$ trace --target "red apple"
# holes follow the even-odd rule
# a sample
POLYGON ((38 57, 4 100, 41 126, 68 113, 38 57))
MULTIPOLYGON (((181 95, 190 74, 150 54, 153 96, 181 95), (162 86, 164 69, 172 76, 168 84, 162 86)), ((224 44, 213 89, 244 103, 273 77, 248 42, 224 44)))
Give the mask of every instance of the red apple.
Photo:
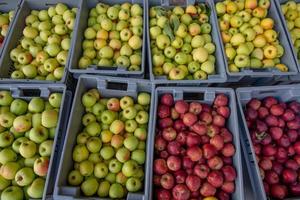
POLYGON ((219 171, 211 171, 208 175, 207 179, 208 183, 210 183, 213 187, 218 188, 222 186, 223 184, 224 179, 222 173, 219 171))
POLYGON ((190 191, 194 192, 198 190, 199 190, 199 189, 201 185, 201 181, 199 177, 195 175, 188 175, 186 179, 186 184, 190 191))
POLYGON ((190 198, 190 194, 191 195, 189 190, 186 185, 182 184, 179 184, 175 186, 172 190, 173 199, 180 200, 188 200, 190 198))
POLYGON ((223 161, 220 157, 216 156, 212 158, 207 161, 209 168, 213 170, 220 170, 223 166, 223 161))
POLYGON ((154 162, 154 172, 157 174, 161 174, 159 175, 165 174, 168 170, 167 164, 165 160, 163 159, 156 159, 154 162))
POLYGON ((198 102, 191 102, 189 106, 189 112, 190 112, 196 115, 200 114, 202 110, 202 105, 198 102))
POLYGON ((221 135, 216 135, 210 139, 210 144, 212 144, 218 151, 222 149, 224 146, 224 141, 221 135))
POLYGON ((174 103, 173 95, 169 93, 167 93, 163 95, 160 100, 160 103, 164 105, 169 106, 169 107, 173 105, 174 103))
POLYGON ((169 144, 167 146, 167 150, 169 154, 174 155, 179 155, 181 152, 181 147, 180 143, 176 141, 171 141, 173 142, 169 142, 169 144))
POLYGON ((212 196, 214 196, 216 192, 216 188, 211 185, 210 183, 206 182, 201 186, 200 193, 201 195, 205 197, 212 196))
POLYGON ((175 129, 171 127, 169 127, 164 129, 163 129, 162 133, 162 137, 166 140, 168 141, 172 141, 176 139, 177 134, 175 129))
POLYGON ((169 170, 174 171, 178 171, 181 167, 181 159, 179 157, 175 156, 172 156, 168 157, 167 161, 167 165, 169 169, 169 170))
POLYGON ((226 106, 228 105, 228 101, 229 101, 227 96, 224 94, 218 94, 215 98, 214 102, 214 106, 220 107, 221 106, 226 106))
POLYGON ((193 146, 188 148, 186 154, 187 152, 187 155, 191 160, 195 162, 200 160, 202 158, 203 154, 202 149, 197 146, 193 146))
POLYGON ((175 180, 172 174, 168 173, 165 173, 167 174, 162 175, 161 179, 161 183, 160 181, 162 187, 165 189, 169 190, 169 189, 173 188, 174 184, 175 184, 175 180))
POLYGON ((161 105, 158 106, 158 114, 159 118, 165 118, 170 117, 171 112, 170 111, 170 107, 161 104, 161 105))
POLYGON ((209 144, 205 144, 204 146, 203 144, 203 155, 205 159, 209 159, 213 157, 217 154, 217 150, 216 149, 213 145, 209 144))
POLYGON ((178 100, 175 104, 175 109, 179 114, 183 114, 187 112, 189 109, 189 105, 186 101, 182 100, 178 100))
POLYGON ((210 171, 209 167, 205 164, 199 164, 195 165, 195 166, 193 170, 194 174, 198 176, 198 177, 202 179, 206 179, 208 175, 208 174, 210 171))
POLYGON ((222 170, 224 177, 225 181, 229 181, 230 182, 235 180, 237 176, 236 171, 234 167, 230 165, 227 165, 223 167, 222 170))

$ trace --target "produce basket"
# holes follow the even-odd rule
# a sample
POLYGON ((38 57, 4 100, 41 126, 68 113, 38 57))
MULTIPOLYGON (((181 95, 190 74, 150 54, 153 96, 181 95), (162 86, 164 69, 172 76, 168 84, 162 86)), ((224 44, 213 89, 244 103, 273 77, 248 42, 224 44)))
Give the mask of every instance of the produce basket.
MULTIPOLYGON (((21 3, 21 1, 19 0, 9 1, 11 0, 5 0, 1 2, 0 7, 0 12, 7 12, 14 11, 15 15, 16 15, 17 12, 21 3)), ((6 37, 5 37, 3 41, 2 46, 0 48, 0 55, 2 54, 3 48, 2 48, 5 44, 7 40, 6 37)), ((13 24, 13 20, 15 19, 13 16, 12 20, 9 25, 7 35, 10 30, 12 26, 11 24, 13 24)))
POLYGON ((208 22, 211 26, 212 30, 211 31, 212 42, 215 44, 216 48, 214 55, 216 59, 215 65, 215 69, 216 73, 212 75, 208 75, 207 80, 170 80, 165 76, 155 76, 153 72, 153 67, 152 54, 150 44, 150 32, 149 28, 150 26, 149 17, 149 13, 147 18, 148 36, 147 40, 148 62, 149 67, 150 79, 157 84, 171 85, 208 85, 214 83, 222 83, 226 82, 227 78, 225 69, 224 56, 222 50, 218 47, 221 45, 220 40, 221 42, 220 34, 216 26, 217 22, 216 18, 213 4, 209 1, 205 0, 196 1, 192 0, 180 1, 166 0, 164 1, 154 0, 149 2, 149 9, 154 6, 161 6, 165 8, 169 8, 171 9, 175 6, 180 6, 184 8, 189 5, 193 5, 196 3, 205 3, 209 7, 210 11, 209 22, 208 22))
MULTIPOLYGON (((204 103, 211 105, 214 101, 216 95, 222 93, 228 96, 229 100, 228 106, 230 107, 231 113, 226 124, 226 126, 233 135, 233 142, 235 146, 236 151, 233 157, 233 164, 236 170, 237 177, 235 180, 235 192, 232 194, 231 199, 236 200, 244 200, 244 195, 243 176, 241 150, 239 140, 239 128, 237 123, 237 110, 235 96, 233 89, 221 88, 208 88, 176 87, 158 87, 155 91, 154 103, 153 120, 153 126, 151 134, 151 139, 154 144, 155 136, 156 132, 155 131, 158 124, 157 120, 158 112, 159 98, 164 94, 169 93, 173 95, 174 101, 183 100, 204 103)), ((149 150, 149 156, 150 160, 149 164, 152 168, 150 171, 150 179, 148 182, 148 186, 146 186, 150 188, 150 199, 154 199, 155 194, 154 193, 153 175, 154 145, 151 145, 149 150)))
MULTIPOLYGON (((228 82, 237 82, 254 83, 258 80, 261 84, 263 82, 266 84, 270 84, 270 82, 287 77, 292 75, 296 75, 298 73, 297 64, 292 52, 291 44, 289 42, 286 38, 286 32, 284 27, 281 22, 281 20, 278 9, 274 1, 270 1, 270 5, 267 18, 268 16, 274 20, 274 30, 278 33, 278 38, 285 52, 281 59, 282 63, 286 65, 289 68, 289 72, 282 72, 278 70, 273 68, 260 70, 255 70, 247 68, 239 72, 230 72, 228 68, 228 62, 225 53, 223 53, 225 62, 226 70, 228 77, 228 82)), ((221 44, 222 51, 225 52, 225 48, 221 39, 221 44)), ((214 0, 213 2, 215 8, 216 3, 221 1, 219 0, 214 0)), ((219 22, 216 28, 220 31, 219 22)))
POLYGON ((37 85, 33 84, 23 85, 18 85, 12 84, 8 86, 2 84, 0 86, 0 90, 10 91, 13 98, 24 99, 22 100, 29 101, 35 97, 40 97, 44 99, 47 99, 51 93, 62 93, 62 103, 61 108, 59 113, 58 124, 56 128, 54 140, 53 147, 49 164, 48 173, 46 178, 45 187, 43 194, 43 199, 52 198, 54 187, 55 180, 57 172, 58 166, 58 160, 60 157, 61 150, 63 143, 64 139, 64 135, 66 128, 67 120, 70 109, 72 93, 69 91, 67 91, 65 86, 58 84, 53 86, 47 85, 37 85))
MULTIPOLYGON (((11 30, 7 37, 7 41, 3 49, 2 55, 0 59, 0 81, 8 83, 14 82, 31 83, 65 83, 69 81, 68 74, 68 70, 67 66, 69 65, 70 59, 73 43, 75 43, 75 36, 71 37, 71 43, 66 62, 64 69, 63 76, 60 81, 35 80, 31 79, 12 79, 10 76, 14 69, 13 62, 10 58, 10 53, 12 49, 16 48, 19 44, 23 33, 23 29, 25 28, 25 18, 29 15, 32 10, 36 10, 47 9, 51 6, 55 6, 58 3, 63 3, 70 7, 74 8, 78 8, 78 12, 80 12, 80 8, 83 1, 76 1, 64 0, 60 1, 54 0, 43 0, 39 1, 31 0, 24 0, 22 2, 11 27, 11 30)), ((77 31, 77 26, 79 19, 78 15, 76 15, 73 34, 77 31)))
POLYGON ((121 66, 114 66, 110 67, 106 66, 100 66, 92 65, 86 69, 79 69, 78 64, 79 60, 82 55, 83 51, 82 47, 82 43, 84 39, 84 32, 87 27, 88 17, 89 19, 89 13, 90 9, 95 8, 98 3, 103 3, 109 5, 120 4, 124 3, 129 1, 122 0, 115 1, 103 0, 90 0, 86 1, 83 1, 81 9, 79 13, 79 18, 78 29, 75 36, 76 43, 73 44, 73 51, 71 57, 71 61, 69 65, 69 70, 76 79, 82 74, 93 74, 114 76, 123 77, 139 78, 143 78, 145 73, 146 47, 146 19, 148 6, 148 1, 144 0, 131 0, 130 3, 137 4, 141 5, 143 9, 143 33, 142 40, 143 38, 142 53, 142 62, 140 71, 129 71, 125 68, 121 66))
MULTIPOLYGON (((241 144, 242 146, 251 184, 252 184, 252 190, 254 191, 255 199, 260 199, 265 200, 269 199, 266 194, 261 176, 258 165, 258 160, 257 162, 255 153, 254 146, 252 142, 249 130, 246 123, 246 118, 244 112, 246 104, 253 98, 256 98, 260 100, 270 96, 274 97, 280 101, 285 102, 295 101, 299 101, 300 96, 299 95, 299 85, 283 85, 281 86, 274 86, 252 87, 238 88, 236 91, 237 99, 239 110, 239 122, 241 130, 242 135, 241 136, 241 144)), ((293 199, 299 199, 297 198, 290 198, 293 199)))
MULTIPOLYGON (((287 38, 292 48, 292 52, 294 57, 297 64, 298 69, 300 72, 300 64, 298 58, 297 60, 297 55, 294 47, 293 44, 289 30, 288 31, 286 20, 283 14, 281 9, 281 5, 289 1, 285 0, 276 0, 275 3, 277 7, 278 11, 279 9, 278 14, 281 20, 281 23, 284 28, 285 29, 287 38)), ((282 82, 284 83, 288 83, 299 82, 300 80, 299 72, 298 74, 294 76, 290 76, 289 78, 290 79, 282 82)), ((300 3, 300 1, 299 0, 295 0, 296 3, 300 3)))
POLYGON ((68 127, 66 134, 66 138, 58 170, 58 174, 54 191, 54 199, 89 199, 91 198, 96 200, 107 199, 94 196, 92 197, 84 197, 80 191, 80 187, 71 186, 67 183, 69 171, 73 169, 74 162, 72 158, 72 151, 76 143, 77 133, 82 130, 81 118, 85 111, 81 101, 82 95, 88 90, 92 88, 96 88, 99 90, 101 97, 108 98, 114 97, 118 98, 126 96, 130 96, 136 99, 138 92, 146 92, 152 95, 151 98, 148 129, 147 130, 148 132, 146 144, 146 159, 144 169, 145 174, 144 181, 144 188, 141 192, 135 193, 127 193, 127 199, 148 199, 149 191, 150 175, 151 171, 149 155, 150 155, 149 149, 151 148, 152 142, 150 133, 152 133, 151 129, 152 115, 153 117, 152 111, 154 95, 154 89, 150 82, 136 79, 131 79, 129 80, 120 78, 108 77, 101 77, 90 75, 81 75, 79 79, 69 120, 68 127))

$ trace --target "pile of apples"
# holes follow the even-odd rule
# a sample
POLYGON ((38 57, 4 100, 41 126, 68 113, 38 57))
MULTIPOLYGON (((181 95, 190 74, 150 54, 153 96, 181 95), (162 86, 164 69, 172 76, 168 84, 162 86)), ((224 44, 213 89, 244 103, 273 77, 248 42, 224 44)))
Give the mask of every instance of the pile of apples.
POLYGON ((7 200, 21 200, 31 198, 42 198, 44 190, 50 159, 52 152, 55 134, 58 121, 59 110, 61 105, 62 93, 52 93, 46 101, 39 97, 35 97, 28 101, 21 99, 14 99, 9 91, 0 91, 0 164, 0 187, 1 195, 0 199, 7 200))
POLYGON ((284 199, 288 197, 300 197, 300 135, 300 103, 295 101, 290 102, 288 103, 282 102, 275 98, 270 96, 261 100, 254 98, 247 103, 245 110, 246 119, 259 168, 260 173, 262 178, 266 194, 273 198, 280 199, 284 199))
POLYGON ((184 9, 181 7, 177 6, 170 10, 159 6, 150 8, 150 31, 151 45, 153 72, 155 76, 167 76, 168 79, 173 80, 181 80, 185 79, 194 80, 199 79, 203 80, 207 79, 209 75, 215 74, 215 58, 214 54, 215 50, 215 45, 212 41, 211 32, 212 27, 209 23, 210 13, 210 9, 204 4, 197 5, 189 5, 184 9))
POLYGON ((79 68, 83 69, 87 68, 91 65, 111 67, 112 66, 120 66, 125 68, 130 71, 137 71, 141 70, 142 57, 143 31, 143 8, 138 4, 124 3, 121 5, 117 4, 113 6, 110 6, 102 3, 98 3, 95 8, 91 9, 89 14, 88 25, 84 33, 84 40, 82 45, 83 49, 83 55, 79 61, 79 68))
POLYGON ((148 122, 149 117, 148 112, 151 98, 149 94, 144 92, 139 93, 137 97, 137 103, 131 96, 125 96, 121 98, 112 98, 108 99, 100 97, 100 92, 96 89, 92 89, 83 94, 82 99, 82 103, 86 110, 82 118, 83 129, 77 136, 77 143, 73 149, 73 153, 74 169, 68 174, 68 183, 73 186, 80 186, 83 196, 92 196, 96 195, 100 197, 115 198, 125 198, 128 192, 139 192, 143 187, 145 155, 148 122))
POLYGON ((280 71, 285 72, 289 70, 287 66, 281 63, 280 59, 284 53, 284 49, 280 44, 278 38, 278 34, 274 29, 274 22, 272 18, 267 17, 269 8, 271 3, 270 0, 239 0, 237 1, 228 0, 216 3, 216 7, 222 39, 225 46, 225 51, 228 62, 229 72, 238 72, 246 68, 259 69, 275 68, 280 71))
POLYGON ((11 21, 14 16, 14 11, 11 11, 7 13, 1 13, 0 11, 0 47, 1 47, 5 37, 6 37, 8 31, 9 25, 11 21))
POLYGON ((282 5, 281 4, 281 8, 286 20, 287 25, 288 29, 290 32, 293 44, 295 48, 297 55, 298 60, 300 61, 300 3, 296 3, 295 1, 289 1, 282 5))
POLYGON ((229 98, 223 94, 218 94, 211 106, 204 103, 194 102, 189 102, 182 100, 175 102, 171 94, 163 94, 160 99, 160 104, 158 107, 158 124, 156 128, 155 147, 155 157, 153 169, 154 173, 153 181, 155 186, 155 199, 164 200, 178 199, 183 200, 193 199, 216 200, 227 200, 231 199, 231 195, 235 190, 235 180, 237 176, 235 168, 233 165, 233 157, 235 154, 235 148, 232 134, 226 127, 226 121, 230 115, 230 109, 228 105, 229 98))
POLYGON ((71 35, 75 24, 76 8, 70 10, 65 4, 59 3, 55 6, 51 6, 48 10, 32 10, 30 15, 27 16, 25 20, 26 26, 23 31, 23 36, 20 41, 20 44, 10 52, 10 58, 14 64, 14 70, 11 75, 11 78, 16 79, 26 79, 47 80, 56 81, 61 80, 64 74, 64 68, 66 64, 70 47, 71 35))

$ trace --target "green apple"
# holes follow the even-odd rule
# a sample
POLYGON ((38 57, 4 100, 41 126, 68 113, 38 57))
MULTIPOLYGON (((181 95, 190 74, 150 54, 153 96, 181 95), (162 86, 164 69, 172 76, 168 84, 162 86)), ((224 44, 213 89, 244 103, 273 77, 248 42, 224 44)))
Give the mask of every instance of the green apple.
POLYGON ((111 161, 110 159, 109 166, 109 171, 112 173, 117 173, 121 171, 122 167, 122 163, 120 162, 116 159, 112 159, 111 161))
POLYGON ((96 163, 94 169, 94 176, 98 178, 102 178, 106 177, 106 176, 108 173, 108 168, 106 164, 102 162, 103 163, 96 163))
POLYGON ((35 155, 37 151, 37 147, 35 143, 34 142, 29 140, 30 141, 23 141, 20 146, 19 149, 20 154, 25 158, 30 158, 35 155))
POLYGON ((79 144, 75 146, 73 150, 73 160, 76 162, 81 162, 87 159, 88 159, 89 153, 88 149, 87 148, 84 144, 79 144))
POLYGON ((20 186, 26 186, 31 184, 35 177, 35 175, 33 169, 28 167, 25 167, 21 169, 16 173, 15 178, 16 183, 20 186))
POLYGON ((42 112, 42 117, 41 122, 42 120, 42 125, 47 128, 52 128, 57 126, 58 118, 58 112, 55 110, 46 110, 42 112))
POLYGON ((0 153, 0 163, 3 165, 7 163, 8 162, 13 162, 17 160, 17 155, 12 149, 8 148, 5 148, 1 150, 0 153))
POLYGON ((110 187, 110 183, 108 181, 104 180, 105 181, 101 181, 99 185, 98 192, 97 190, 97 195, 100 197, 107 197, 109 194, 110 187))
POLYGON ((17 138, 12 144, 12 148, 14 152, 19 153, 19 149, 21 144, 23 144, 21 143, 29 140, 29 139, 25 137, 19 137, 21 138, 17 138))
POLYGON ((142 184, 140 179, 138 178, 132 177, 128 179, 126 183, 126 189, 130 192, 135 192, 139 191, 142 187, 142 184))
POLYGON ((124 122, 120 120, 116 120, 112 122, 110 126, 110 129, 109 129, 112 133, 116 134, 120 134, 122 131, 123 133, 123 131, 125 127, 124 122))
POLYGON ((12 180, 14 179, 17 172, 21 167, 19 163, 15 162, 8 162, 3 165, 2 165, 0 169, 0 173, 2 177, 8 180, 12 180))
POLYGON ((97 179, 92 177, 87 178, 85 181, 82 182, 81 186, 81 190, 85 196, 92 196, 97 192, 99 184, 97 181, 97 179))
POLYGON ((54 141, 53 143, 53 140, 47 140, 43 142, 39 145, 39 154, 43 157, 47 156, 51 156, 53 145, 54 141))
POLYGON ((7 131, 0 133, 0 147, 3 148, 10 146, 13 142, 14 141, 14 137, 13 134, 8 131, 7 131))
POLYGON ((123 163, 124 163, 130 159, 130 152, 127 148, 121 147, 123 148, 118 149, 116 153, 116 156, 117 160, 123 163))
POLYGON ((133 160, 128 160, 130 161, 126 161, 123 165, 122 169, 122 173, 127 177, 131 177, 137 172, 138 168, 138 164, 137 162, 133 160))
POLYGON ((87 160, 83 161, 79 164, 79 170, 81 175, 87 177, 87 176, 91 176, 93 173, 94 169, 94 165, 91 161, 87 160))
POLYGON ((0 175, 0 190, 2 191, 6 188, 11 185, 11 181, 4 178, 0 175))
POLYGON ((82 183, 84 178, 83 177, 78 170, 73 170, 69 173, 68 178, 68 183, 73 186, 78 186, 82 183))
POLYGON ((21 188, 17 186, 10 186, 8 187, 2 191, 1 195, 1 199, 6 200, 23 200, 24 196, 23 192, 21 188))
POLYGON ((145 159, 146 155, 145 156, 145 151, 137 149, 138 150, 134 150, 131 154, 131 159, 136 161, 137 163, 141 165, 145 163, 145 159))
POLYGON ((45 141, 46 140, 47 140, 49 133, 48 129, 42 126, 37 126, 39 127, 32 128, 29 133, 29 139, 38 144, 39 144, 45 141))
POLYGON ((115 153, 114 149, 110 146, 105 146, 100 150, 100 154, 104 160, 108 160, 112 158, 115 154, 115 153))
POLYGON ((28 131, 31 127, 31 116, 21 115, 15 118, 13 122, 13 126, 16 132, 24 132, 28 131))
POLYGON ((44 190, 45 184, 45 180, 42 178, 36 178, 29 187, 28 186, 27 192, 29 196, 29 197, 34 198, 42 198, 44 190))
POLYGON ((91 153, 94 153, 99 152, 102 146, 102 143, 99 137, 90 137, 87 141, 86 145, 88 149, 91 153))
POLYGON ((121 185, 117 183, 113 183, 110 187, 109 192, 109 197, 112 198, 123 198, 124 194, 124 190, 122 186, 121 185))

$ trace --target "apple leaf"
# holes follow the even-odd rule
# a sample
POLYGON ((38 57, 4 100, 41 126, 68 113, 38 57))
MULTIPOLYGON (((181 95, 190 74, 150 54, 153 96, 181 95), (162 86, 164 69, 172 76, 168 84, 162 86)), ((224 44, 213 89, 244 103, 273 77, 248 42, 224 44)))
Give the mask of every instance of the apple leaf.
POLYGON ((163 30, 166 35, 168 35, 172 42, 175 38, 173 34, 173 32, 171 26, 169 22, 168 21, 165 25, 163 30))
POLYGON ((157 16, 165 16, 166 14, 166 10, 162 7, 159 6, 155 7, 155 8, 157 16))
POLYGON ((172 15, 170 19, 171 24, 173 27, 175 33, 178 29, 180 24, 179 18, 175 15, 172 15))

